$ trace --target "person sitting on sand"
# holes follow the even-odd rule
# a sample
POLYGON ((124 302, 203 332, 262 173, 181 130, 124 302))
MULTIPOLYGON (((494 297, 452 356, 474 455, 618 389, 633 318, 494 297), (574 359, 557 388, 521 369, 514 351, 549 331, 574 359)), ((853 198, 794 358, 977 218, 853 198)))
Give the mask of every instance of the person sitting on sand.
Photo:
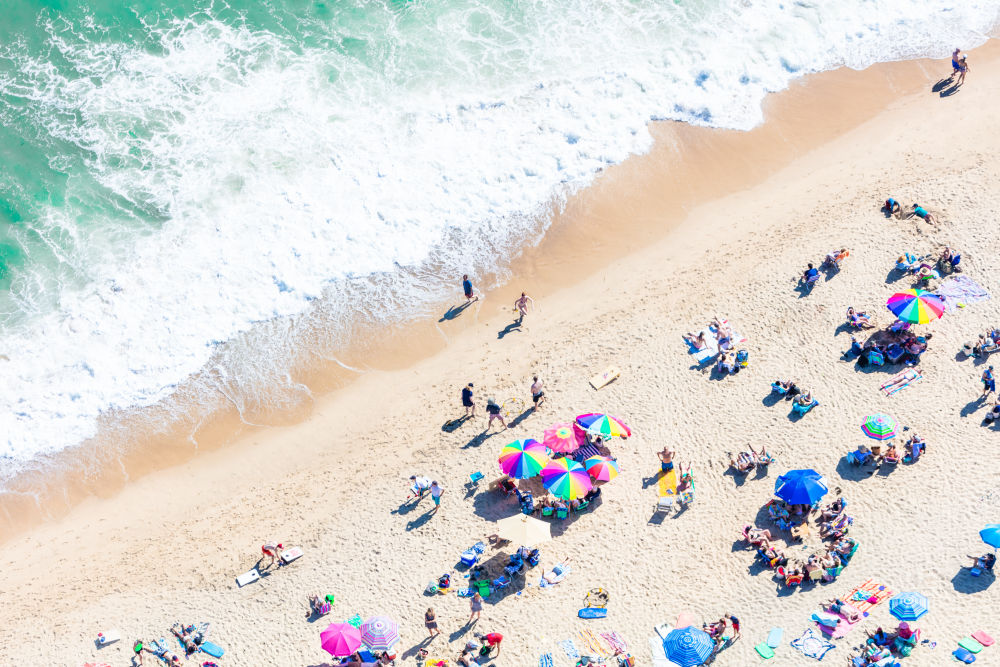
POLYGON ((746 526, 743 535, 745 540, 751 546, 757 548, 770 546, 773 537, 768 529, 762 529, 746 526))
POLYGON ((357 651, 349 656, 342 659, 340 663, 338 663, 338 667, 363 667, 363 663, 360 655, 357 651))
POLYGON ((831 266, 839 269, 841 262, 845 260, 849 255, 849 251, 845 248, 841 248, 840 250, 835 250, 828 253, 824 259, 824 266, 831 266))
POLYGON ((996 553, 987 553, 981 556, 976 556, 968 555, 968 558, 972 559, 973 563, 969 568, 978 568, 986 571, 992 573, 993 570, 996 563, 996 553))
POLYGON ((734 360, 733 355, 727 352, 721 352, 717 365, 717 371, 728 375, 735 374, 738 370, 734 360))
POLYGON ((793 400, 800 405, 805 406, 810 406, 813 402, 813 398, 810 390, 801 390, 801 393, 797 395, 793 400))
POLYGON ((984 416, 984 423, 988 424, 992 423, 1000 418, 1000 397, 998 397, 995 403, 992 407, 984 416))
POLYGON ((800 392, 799 391, 794 380, 790 380, 784 381, 779 379, 774 381, 773 386, 781 387, 784 391, 786 396, 793 396, 800 392))
POLYGON ((829 520, 841 514, 845 508, 847 504, 843 497, 838 497, 837 499, 826 506, 822 509, 820 518, 823 520, 829 520))
POLYGON ((912 211, 909 217, 917 216, 926 222, 931 223, 935 222, 933 215, 928 210, 916 203, 912 204, 912 211))
MULTIPOLYGON (((308 598, 310 610, 306 617, 319 616, 324 614, 323 610, 324 606, 328 604, 332 605, 334 601, 334 597, 332 594, 328 594, 323 597, 317 595, 313 595, 308 598)), ((327 608, 327 613, 330 611, 327 608)))
POLYGON ((891 197, 889 197, 884 203, 881 210, 886 212, 887 214, 892 215, 896 214, 901 212, 901 206, 898 201, 891 197))
POLYGON ((690 332, 683 335, 683 339, 695 350, 701 350, 707 348, 707 343, 704 330, 696 335, 690 332))
POLYGON ((873 328, 874 326, 870 321, 869 316, 864 312, 858 312, 852 307, 847 308, 847 323, 857 328, 873 328))
POLYGON ((908 441, 904 445, 904 450, 911 458, 914 462, 918 459, 926 449, 926 442, 921 437, 914 433, 908 441))
POLYGON ((888 645, 892 642, 893 636, 885 632, 880 625, 874 632, 871 632, 866 629, 865 631, 869 638, 867 642, 879 647, 888 645))
POLYGON ((819 272, 813 265, 812 263, 808 263, 807 268, 803 273, 801 281, 807 284, 818 280, 819 272))

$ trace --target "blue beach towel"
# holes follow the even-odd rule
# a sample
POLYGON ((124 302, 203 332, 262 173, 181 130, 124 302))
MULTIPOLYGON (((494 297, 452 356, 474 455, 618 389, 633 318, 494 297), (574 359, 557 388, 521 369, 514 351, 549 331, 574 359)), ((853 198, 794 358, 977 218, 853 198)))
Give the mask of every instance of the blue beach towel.
POLYGON ((558 643, 561 648, 562 648, 569 658, 576 659, 580 657, 580 655, 572 639, 566 639, 568 640, 563 640, 558 643))
POLYGON ((540 656, 538 663, 539 667, 554 667, 553 657, 551 653, 545 653, 540 656))
POLYGON ((792 641, 791 646, 805 655, 821 661, 828 651, 836 646, 820 636, 810 627, 799 638, 792 641))

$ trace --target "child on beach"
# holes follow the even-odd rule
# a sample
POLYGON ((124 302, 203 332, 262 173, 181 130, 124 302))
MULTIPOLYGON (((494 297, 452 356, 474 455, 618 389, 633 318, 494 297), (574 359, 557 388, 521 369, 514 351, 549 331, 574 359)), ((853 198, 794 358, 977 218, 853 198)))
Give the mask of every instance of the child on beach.
POLYGON ((518 315, 516 322, 519 326, 521 324, 528 311, 529 305, 533 305, 533 299, 524 292, 522 292, 520 297, 513 303, 518 315))
POLYGON ((465 296, 467 300, 467 304, 472 302, 478 300, 478 296, 474 294, 473 286, 469 278, 468 273, 463 276, 463 291, 465 296))
POLYGON ((469 382, 467 386, 462 389, 461 394, 461 399, 462 405, 465 409, 465 417, 475 417, 475 404, 473 400, 473 383, 469 382))

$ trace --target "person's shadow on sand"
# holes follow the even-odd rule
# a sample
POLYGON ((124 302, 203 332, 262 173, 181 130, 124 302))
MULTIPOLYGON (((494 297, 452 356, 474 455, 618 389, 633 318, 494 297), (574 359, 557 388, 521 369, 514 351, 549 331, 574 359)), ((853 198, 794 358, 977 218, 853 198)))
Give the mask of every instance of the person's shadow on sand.
POLYGON ((463 313, 474 301, 467 301, 466 303, 450 307, 442 316, 439 322, 443 322, 453 320, 463 313))
POLYGON ((406 526, 406 531, 409 532, 421 527, 427 523, 434 515, 434 510, 429 510, 415 519, 408 522, 406 526))
POLYGON ((522 331, 520 322, 516 321, 509 324, 503 329, 497 333, 498 339, 502 339, 507 335, 515 331, 520 332, 522 331))
POLYGON ((937 81, 932 87, 931 92, 938 93, 940 97, 950 97, 959 91, 961 86, 953 76, 937 81))

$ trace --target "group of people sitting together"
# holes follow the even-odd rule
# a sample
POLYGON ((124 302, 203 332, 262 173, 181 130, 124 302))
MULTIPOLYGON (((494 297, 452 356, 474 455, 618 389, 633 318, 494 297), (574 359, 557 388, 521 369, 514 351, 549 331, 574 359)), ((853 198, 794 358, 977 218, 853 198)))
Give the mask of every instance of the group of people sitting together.
POLYGON ((746 474, 758 466, 765 467, 775 460, 766 450, 763 444, 760 452, 755 451, 751 445, 748 445, 748 450, 741 452, 734 458, 730 452, 730 467, 734 469, 737 473, 746 474))
POLYGON ((820 403, 813 396, 810 390, 799 387, 794 379, 784 380, 778 379, 771 383, 772 393, 784 396, 786 400, 793 400, 793 410, 798 414, 804 414, 820 403))
MULTIPOLYGON (((907 332, 908 324, 897 321, 886 330, 870 338, 863 344, 852 335, 851 340, 851 348, 845 355, 848 359, 856 357, 859 367, 881 366, 887 363, 895 364, 916 365, 927 348, 928 342, 933 336, 929 333, 924 336, 915 336, 907 332)), ((864 317, 864 313, 855 314, 864 317)))
POLYGON ((889 441, 884 452, 881 443, 873 444, 869 447, 862 444, 854 451, 848 453, 847 458, 850 463, 859 466, 873 465, 873 470, 868 474, 873 474, 883 463, 895 465, 901 462, 910 463, 915 463, 926 450, 926 442, 918 434, 913 434, 903 445, 903 452, 901 453, 894 442, 889 441))
MULTIPOLYGON (((858 648, 859 654, 851 657, 851 667, 865 667, 870 666, 887 667, 895 663, 897 657, 908 657, 919 642, 920 630, 911 628, 908 622, 902 620, 894 632, 887 632, 880 626, 873 632, 866 630, 868 637, 865 643, 858 648)), ((831 610, 836 606, 850 606, 838 599, 831 602, 831 610)), ((857 619, 860 620, 860 612, 857 619)))
POLYGON ((567 519, 570 512, 586 510, 592 502, 601 495, 600 487, 594 486, 583 498, 567 500, 547 494, 536 499, 530 491, 522 492, 514 486, 514 493, 517 497, 522 513, 526 515, 538 514, 542 517, 553 517, 557 519, 567 519))
POLYGON ((709 347, 709 342, 706 335, 711 335, 714 337, 716 346, 718 350, 723 351, 730 350, 733 346, 733 340, 734 334, 727 320, 715 316, 710 322, 707 332, 704 330, 696 334, 690 332, 683 335, 683 339, 695 350, 701 350, 709 347))
POLYGON ((823 552, 812 554, 804 561, 799 558, 790 558, 768 529, 755 528, 749 525, 744 526, 742 537, 745 543, 756 550, 758 558, 781 577, 787 586, 799 585, 808 578, 812 581, 833 581, 848 563, 858 547, 857 540, 846 535, 853 520, 845 511, 847 503, 842 497, 820 510, 802 505, 788 505, 779 500, 771 501, 768 506, 769 515, 782 530, 790 530, 795 541, 808 532, 807 522, 811 514, 818 513, 819 533, 822 539, 831 540, 823 552), (797 524, 793 522, 792 516, 802 516, 802 521, 797 524))
POLYGON ((358 651, 333 663, 337 667, 369 667, 372 665, 384 666, 396 664, 395 660, 396 656, 384 651, 380 652, 358 651))
POLYGON ((908 252, 898 256, 895 269, 903 273, 915 276, 924 286, 931 280, 953 273, 960 273, 961 254, 953 250, 949 246, 945 246, 940 252, 917 257, 908 252))
POLYGON ((978 340, 974 343, 970 342, 966 342, 962 348, 967 356, 973 356, 977 357, 987 355, 1000 349, 1000 329, 992 327, 984 333, 978 336, 978 340))
MULTIPOLYGON (((198 653, 208 634, 210 624, 204 623, 197 626, 191 625, 186 626, 176 623, 171 628, 171 632, 183 647, 186 658, 198 653)), ((133 653, 139 665, 143 665, 143 652, 151 653, 168 665, 181 665, 181 658, 168 647, 164 640, 150 642, 151 646, 144 644, 140 639, 133 644, 133 653)))

